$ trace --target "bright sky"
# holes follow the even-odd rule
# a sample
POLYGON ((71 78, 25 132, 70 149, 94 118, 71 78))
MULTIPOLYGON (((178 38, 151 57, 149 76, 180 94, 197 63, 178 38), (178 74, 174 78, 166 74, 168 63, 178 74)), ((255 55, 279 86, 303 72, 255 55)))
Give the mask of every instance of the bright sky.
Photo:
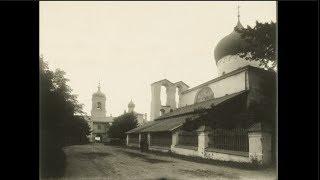
POLYGON ((151 93, 150 83, 166 78, 172 82, 183 81, 191 87, 198 85, 216 77, 217 71, 214 59, 213 50, 220 39, 232 32, 233 28, 237 22, 237 5, 240 5, 240 19, 243 26, 253 26, 256 20, 264 22, 276 21, 276 2, 252 2, 248 1, 232 2, 216 2, 212 1, 192 2, 159 2, 155 1, 151 2, 144 1, 140 2, 120 2, 102 1, 90 2, 86 1, 70 2, 58 2, 40 1, 40 52, 48 62, 51 69, 61 68, 67 73, 66 77, 70 80, 69 84, 73 90, 73 93, 78 95, 78 101, 84 105, 84 111, 90 115, 91 107, 91 95, 96 91, 99 80, 101 81, 101 89, 106 95, 107 100, 106 105, 107 115, 117 116, 127 109, 128 102, 132 99, 136 105, 135 112, 146 113, 150 116, 151 93))

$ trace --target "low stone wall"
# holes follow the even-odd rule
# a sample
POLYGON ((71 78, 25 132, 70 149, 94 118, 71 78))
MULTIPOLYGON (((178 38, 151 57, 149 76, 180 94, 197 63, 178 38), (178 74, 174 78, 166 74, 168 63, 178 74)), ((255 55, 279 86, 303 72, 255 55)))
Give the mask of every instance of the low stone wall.
POLYGON ((128 144, 127 145, 127 146, 132 147, 140 148, 138 147, 140 147, 139 144, 134 143, 130 143, 128 144))
POLYGON ((197 157, 199 156, 199 154, 196 147, 195 149, 194 149, 190 147, 190 148, 182 146, 173 146, 175 147, 171 147, 171 152, 172 152, 176 154, 188 156, 192 156, 197 157))
MULTIPOLYGON (((261 165, 267 165, 271 163, 271 134, 267 132, 255 131, 251 130, 248 134, 249 146, 249 151, 238 151, 224 150, 210 147, 209 144, 208 130, 206 130, 205 126, 201 126, 198 130, 198 146, 187 146, 179 144, 179 131, 172 132, 171 148, 163 145, 158 146, 151 143, 152 139, 149 132, 148 137, 149 150, 153 151, 164 152, 170 152, 181 155, 188 156, 199 157, 207 159, 245 163, 257 163, 261 165)), ((127 136, 127 145, 130 147, 138 147, 139 149, 139 144, 134 143, 130 143, 130 138, 131 137, 127 136)), ((141 135, 139 135, 139 142, 141 139, 141 135)))
POLYGON ((149 146, 149 150, 154 151, 163 152, 168 153, 166 152, 170 152, 170 148, 166 147, 156 146, 149 146))
POLYGON ((203 155, 203 158, 210 159, 218 160, 223 161, 243 162, 247 163, 251 162, 248 155, 232 154, 227 151, 223 151, 219 152, 220 150, 219 151, 211 150, 206 150, 203 155))
POLYGON ((249 156, 247 155, 241 155, 233 154, 226 152, 222 152, 211 150, 205 150, 203 154, 198 151, 197 148, 193 147, 181 146, 178 145, 178 146, 171 147, 171 152, 177 154, 187 156, 199 157, 207 159, 211 159, 215 160, 226 161, 240 162, 249 163, 250 161, 249 156))

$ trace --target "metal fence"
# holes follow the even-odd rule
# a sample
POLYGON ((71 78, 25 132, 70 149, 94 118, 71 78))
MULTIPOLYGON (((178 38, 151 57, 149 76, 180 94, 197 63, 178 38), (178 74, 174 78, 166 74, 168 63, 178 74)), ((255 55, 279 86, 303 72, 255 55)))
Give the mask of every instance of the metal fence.
POLYGON ((172 143, 172 136, 170 132, 159 132, 161 133, 157 132, 159 133, 151 133, 150 136, 150 143, 152 147, 152 145, 166 147, 170 147, 172 143))
POLYGON ((181 131, 179 134, 179 138, 178 143, 179 145, 194 146, 198 146, 198 135, 196 131, 181 131))
POLYGON ((209 147, 219 149, 237 151, 247 152, 249 151, 248 132, 246 129, 215 129, 210 133, 209 134, 209 147))

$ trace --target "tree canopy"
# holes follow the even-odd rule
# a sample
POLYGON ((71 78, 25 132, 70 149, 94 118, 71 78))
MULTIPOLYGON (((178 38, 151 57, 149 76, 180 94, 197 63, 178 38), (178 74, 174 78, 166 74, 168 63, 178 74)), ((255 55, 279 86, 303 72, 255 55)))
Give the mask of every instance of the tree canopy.
POLYGON ((65 76, 65 72, 59 69, 52 71, 48 68, 48 64, 40 56, 40 77, 39 81, 40 85, 40 149, 41 171, 41 176, 56 176, 61 175, 64 162, 64 155, 62 151, 62 147, 68 145, 85 143, 88 141, 87 136, 90 132, 90 129, 84 117, 84 113, 82 111, 82 105, 78 103, 76 95, 72 94, 72 89, 67 84, 68 80, 65 76))
POLYGON ((248 60, 256 61, 260 62, 261 66, 267 69, 271 69, 276 70, 277 66, 276 47, 276 32, 277 24, 273 22, 267 23, 261 23, 257 21, 255 27, 251 28, 250 26, 247 26, 247 28, 236 30, 241 33, 241 37, 244 38, 247 43, 246 44, 243 48, 241 48, 239 53, 240 57, 244 58, 248 60))
POLYGON ((126 137, 125 131, 126 132, 137 127, 137 119, 136 115, 133 114, 135 113, 126 113, 124 114, 119 116, 115 118, 114 117, 114 121, 110 127, 108 132, 108 136, 111 138, 118 138, 124 140, 126 137))

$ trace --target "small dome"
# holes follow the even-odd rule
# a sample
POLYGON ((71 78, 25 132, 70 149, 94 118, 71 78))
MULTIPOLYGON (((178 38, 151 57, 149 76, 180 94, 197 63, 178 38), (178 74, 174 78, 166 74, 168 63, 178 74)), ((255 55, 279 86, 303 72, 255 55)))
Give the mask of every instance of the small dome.
POLYGON ((131 100, 128 105, 129 108, 134 108, 135 106, 135 105, 132 100, 131 100))
POLYGON ((105 97, 105 94, 101 92, 100 88, 100 84, 98 87, 98 91, 92 94, 94 95, 91 96, 101 97, 105 97))
POLYGON ((238 22, 232 33, 231 33, 222 39, 221 39, 217 45, 214 50, 214 55, 216 63, 221 59, 226 56, 231 55, 236 55, 239 51, 245 44, 246 43, 244 39, 242 38, 240 33, 236 30, 240 30, 244 28, 243 27, 240 22, 239 20, 238 22))

